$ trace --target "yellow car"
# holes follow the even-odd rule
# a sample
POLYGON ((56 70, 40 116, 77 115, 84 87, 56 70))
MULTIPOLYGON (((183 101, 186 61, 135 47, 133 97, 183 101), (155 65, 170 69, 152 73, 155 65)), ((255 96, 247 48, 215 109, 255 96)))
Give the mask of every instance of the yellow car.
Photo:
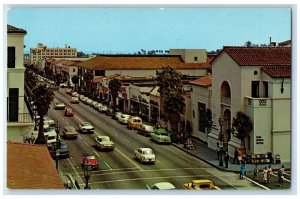
POLYGON ((186 182, 183 186, 184 189, 195 190, 222 190, 217 186, 215 186, 213 182, 211 180, 205 179, 201 179, 203 180, 194 180, 191 182, 187 183, 186 182))

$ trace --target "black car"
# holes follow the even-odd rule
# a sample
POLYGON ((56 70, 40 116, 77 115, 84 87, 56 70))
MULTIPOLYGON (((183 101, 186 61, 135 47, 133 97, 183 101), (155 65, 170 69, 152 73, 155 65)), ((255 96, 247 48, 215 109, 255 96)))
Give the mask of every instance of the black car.
POLYGON ((106 115, 111 116, 115 113, 114 112, 112 108, 108 108, 106 111, 106 115))
POLYGON ((60 142, 60 144, 57 152, 54 146, 50 146, 49 149, 50 154, 53 159, 58 159, 69 158, 70 152, 69 148, 67 144, 63 142, 60 142))

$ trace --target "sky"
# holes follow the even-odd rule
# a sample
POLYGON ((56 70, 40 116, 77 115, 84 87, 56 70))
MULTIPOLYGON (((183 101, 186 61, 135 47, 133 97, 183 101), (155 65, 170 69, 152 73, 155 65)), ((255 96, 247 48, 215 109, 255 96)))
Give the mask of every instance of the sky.
POLYGON ((70 5, 52 7, 46 6, 34 6, 24 5, 22 6, 8 8, 6 13, 7 23, 16 27, 24 29, 28 32, 25 38, 25 53, 29 53, 30 48, 35 48, 39 42, 51 47, 63 47, 67 45, 88 54, 93 53, 136 53, 142 49, 147 50, 168 50, 174 48, 197 49, 205 49, 208 51, 221 49, 225 46, 239 46, 244 45, 246 41, 250 41, 256 44, 268 44, 271 36, 273 42, 280 42, 291 39, 291 8, 287 7, 265 7, 241 7, 196 7, 194 6, 176 7, 169 5, 164 7, 154 6, 141 6, 123 7, 119 6, 111 7, 83 5, 72 6, 70 5))

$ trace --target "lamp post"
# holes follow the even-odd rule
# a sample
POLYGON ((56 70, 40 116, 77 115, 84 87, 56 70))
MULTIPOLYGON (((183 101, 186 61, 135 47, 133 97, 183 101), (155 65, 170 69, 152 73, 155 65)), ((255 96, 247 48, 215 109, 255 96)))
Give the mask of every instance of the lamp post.
POLYGON ((90 178, 92 172, 92 168, 90 164, 86 163, 85 165, 84 163, 84 176, 86 181, 86 185, 85 185, 84 189, 90 189, 90 188, 88 184, 88 182, 90 178))
POLYGON ((60 140, 59 135, 60 125, 57 121, 55 124, 55 130, 57 134, 56 141, 55 143, 54 141, 54 148, 56 155, 55 157, 56 161, 56 168, 58 171, 58 162, 59 156, 60 140))
POLYGON ((219 121, 220 129, 219 135, 220 151, 220 157, 219 166, 223 166, 223 146, 224 138, 223 129, 222 129, 224 122, 224 120, 221 116, 218 121, 219 121))

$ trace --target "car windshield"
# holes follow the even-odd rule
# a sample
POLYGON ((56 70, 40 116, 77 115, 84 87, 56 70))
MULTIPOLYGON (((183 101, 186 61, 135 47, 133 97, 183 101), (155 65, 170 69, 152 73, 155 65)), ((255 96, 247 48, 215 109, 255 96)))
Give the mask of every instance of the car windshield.
POLYGON ((66 144, 62 143, 61 142, 60 148, 63 149, 67 149, 68 147, 66 144))
POLYGON ((146 150, 145 149, 144 154, 153 154, 152 150, 146 150))
POLYGON ((82 123, 83 126, 91 126, 91 123, 87 122, 82 123))

